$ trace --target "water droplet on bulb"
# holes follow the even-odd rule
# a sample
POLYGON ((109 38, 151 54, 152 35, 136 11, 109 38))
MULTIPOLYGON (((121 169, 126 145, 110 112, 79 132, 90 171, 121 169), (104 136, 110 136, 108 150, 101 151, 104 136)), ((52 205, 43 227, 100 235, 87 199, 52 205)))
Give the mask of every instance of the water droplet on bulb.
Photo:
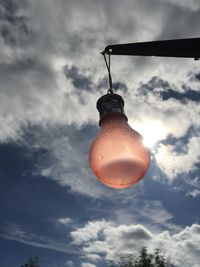
POLYGON ((124 128, 123 127, 122 132, 123 135, 126 134, 127 130, 124 128))

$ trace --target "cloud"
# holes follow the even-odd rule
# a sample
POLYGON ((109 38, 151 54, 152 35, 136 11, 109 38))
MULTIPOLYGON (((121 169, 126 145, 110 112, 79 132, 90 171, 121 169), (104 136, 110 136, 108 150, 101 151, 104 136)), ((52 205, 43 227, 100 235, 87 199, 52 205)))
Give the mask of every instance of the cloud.
POLYGON ((187 91, 183 93, 178 93, 177 91, 170 89, 167 91, 165 91, 161 93, 161 96, 163 100, 168 100, 166 99, 172 98, 185 102, 187 102, 189 100, 197 102, 199 102, 200 98, 200 94, 194 90, 190 90, 190 89, 187 91))
POLYGON ((90 255, 90 259, 92 254, 99 255, 105 255, 107 260, 111 258, 111 254, 115 253, 112 251, 114 250, 116 254, 119 253, 121 247, 125 246, 123 250, 128 250, 129 245, 134 246, 138 243, 133 240, 137 240, 139 243, 144 245, 147 241, 152 239, 152 234, 146 229, 140 225, 133 226, 135 225, 128 226, 122 225, 115 227, 113 223, 104 221, 90 222, 83 227, 71 232, 71 236, 74 243, 78 245, 82 245, 83 252, 90 255))
MULTIPOLYGON (((108 90, 105 81, 106 70, 102 57, 99 53, 108 44, 172 38, 199 36, 199 1, 154 0, 96 1, 86 0, 80 1, 50 0, 18 1, 3 1, 0 10, 0 81, 1 85, 0 100, 0 142, 20 141, 34 151, 45 149, 47 157, 39 157, 35 173, 54 180, 62 186, 68 187, 71 191, 95 198, 109 198, 124 204, 135 199, 136 191, 132 190, 120 191, 117 195, 97 182, 89 168, 87 156, 91 142, 98 130, 98 114, 95 108, 96 100, 108 90)), ((171 181, 183 173, 193 173, 199 162, 199 116, 200 108, 196 100, 199 96, 199 72, 197 63, 186 59, 112 57, 111 68, 115 90, 122 88, 126 112, 131 126, 135 129, 144 129, 143 125, 152 125, 145 132, 156 137, 155 157, 160 170, 171 181)), ((120 209, 116 215, 118 225, 105 221, 88 222, 85 226, 70 232, 75 245, 82 247, 82 251, 89 261, 99 261, 103 256, 110 258, 127 252, 137 251, 141 245, 148 243, 150 247, 161 247, 164 253, 180 264, 196 265, 200 262, 198 249, 199 237, 199 225, 193 225, 174 235, 168 232, 155 233, 147 224, 160 225, 168 229, 177 229, 171 222, 172 214, 163 208, 162 203, 156 203, 145 204, 143 210, 135 209, 137 216, 145 220, 145 225, 141 225, 131 209, 128 214, 120 209)), ((74 254, 74 250, 45 236, 40 236, 26 231, 17 226, 7 230, 2 237, 31 245, 74 254)), ((196 182, 193 189, 187 194, 196 197, 199 193, 196 182)), ((59 218, 58 221, 64 225, 71 223, 68 218, 59 218)), ((92 263, 84 263, 88 266, 92 263)))
MULTIPOLYGON (((44 53, 45 49, 39 40, 42 33, 43 29, 37 29, 37 22, 30 23, 29 13, 30 5, 21 6, 16 2, 13 9, 7 7, 8 3, 4 1, 2 9, 7 13, 12 11, 12 14, 7 14, 1 18, 3 24, 7 23, 6 26, 7 35, 2 35, 1 41, 6 38, 10 40, 9 45, 2 42, 3 50, 0 64, 1 96, 2 102, 0 112, 0 122, 2 130, 0 137, 0 141, 14 140, 21 138, 23 130, 22 128, 29 125, 43 125, 49 122, 55 123, 64 122, 69 123, 74 122, 73 114, 78 108, 80 103, 81 106, 79 95, 71 92, 74 88, 70 81, 66 82, 64 77, 63 68, 67 59, 62 60, 63 56, 56 55, 55 51, 50 49, 44 53), (23 34, 18 34, 17 30, 12 30, 12 27, 17 27, 17 29, 21 27, 14 21, 20 16, 16 14, 22 14, 19 21, 25 25, 31 23, 32 29, 35 33, 34 40, 27 37, 31 42, 24 47, 16 45, 17 40, 15 40, 19 35, 22 39, 23 34), (64 108, 65 112, 60 111, 64 108), (16 36, 12 35, 17 32, 16 36), (64 90, 65 86, 68 89, 64 90), (61 58, 61 64, 59 58, 61 58), (11 41, 11 39, 16 41, 11 41)), ((81 117, 77 117, 79 124, 83 122, 81 117)), ((88 100, 91 98, 84 95, 81 97, 88 100)), ((25 45, 25 41, 21 42, 25 45)), ((12 2, 8 2, 10 3, 12 7, 12 2)))
POLYGON ((190 2, 189 4, 187 0, 180 1, 182 2, 175 0, 162 0, 163 2, 170 3, 174 5, 176 5, 182 8, 185 8, 186 10, 190 9, 189 10, 191 9, 193 11, 198 11, 200 9, 200 5, 198 0, 194 0, 190 1, 190 2))
POLYGON ((83 258, 87 258, 87 260, 91 260, 93 262, 97 262, 101 260, 101 258, 98 254, 92 253, 90 254, 89 252, 88 254, 86 250, 87 256, 83 256, 83 258))
POLYGON ((168 231, 160 232, 152 232, 142 225, 121 225, 117 226, 113 223, 107 222, 95 221, 97 222, 91 222, 73 232, 72 239, 76 242, 78 238, 78 233, 86 231, 87 233, 87 238, 82 239, 78 244, 82 247, 82 251, 85 253, 85 257, 93 253, 99 255, 107 260, 116 259, 125 254, 130 253, 138 254, 139 249, 143 246, 147 246, 151 251, 157 248, 160 249, 162 254, 170 261, 175 263, 176 266, 194 266, 199 263, 200 257, 198 243, 200 240, 200 227, 198 224, 194 224, 190 227, 188 226, 177 233, 172 234, 168 231), (96 226, 96 233, 94 237, 94 228, 96 226), (91 233, 90 230, 90 225, 91 227, 91 233))
POLYGON ((71 260, 67 260, 69 261, 65 262, 65 266, 68 267, 74 267, 75 266, 73 262, 71 260))
POLYGON ((187 184, 189 185, 194 189, 195 188, 199 188, 200 186, 200 182, 199 184, 200 180, 198 176, 194 177, 193 179, 187 180, 187 184))
POLYGON ((85 227, 78 229, 80 230, 73 231, 71 232, 71 236, 73 240, 73 243, 79 245, 83 243, 93 239, 97 239, 99 233, 101 229, 105 228, 109 223, 104 220, 100 221, 88 222, 89 223, 85 225, 85 227))
POLYGON ((188 80, 188 84, 184 84, 179 88, 165 80, 161 79, 158 77, 152 77, 147 83, 143 84, 142 85, 139 89, 139 94, 147 95, 151 93, 155 94, 161 98, 161 100, 175 99, 178 100, 184 104, 187 104, 188 101, 192 101, 199 102, 200 98, 200 95, 198 91, 199 88, 196 89, 195 82, 196 76, 198 77, 198 74, 193 74, 193 77, 191 77, 191 84, 188 80), (190 89, 191 86, 195 88, 195 89, 190 89), (187 86, 190 85, 190 87, 187 86))
POLYGON ((66 226, 68 226, 74 221, 70 218, 66 217, 67 218, 61 218, 57 219, 57 222, 66 226))
POLYGON ((96 267, 96 265, 89 263, 82 263, 81 267, 96 267))
POLYGON ((195 83, 190 84, 195 90, 188 89, 187 85, 189 82, 180 84, 174 87, 174 85, 157 77, 153 77, 148 83, 142 85, 138 90, 138 94, 140 95, 141 107, 138 100, 129 98, 127 112, 130 124, 144 136, 144 140, 151 142, 152 140, 156 145, 153 152, 159 168, 165 173, 167 178, 171 181, 183 173, 194 172, 197 168, 199 161, 199 125, 197 115, 199 112, 199 105, 195 102, 191 96, 191 92, 196 92, 195 83), (129 105, 131 101, 135 102, 135 108, 137 111, 132 119, 131 109, 129 105), (163 96, 169 93, 171 90, 176 91, 176 96, 170 93, 163 102, 163 96), (148 117, 144 115, 148 113, 148 117), (177 124, 178 121, 182 123, 177 124))
POLYGON ((64 68, 64 72, 67 78, 72 81, 73 84, 76 89, 83 90, 92 91, 95 86, 91 81, 91 77, 87 77, 86 75, 88 74, 81 73, 79 69, 78 68, 74 66, 70 66, 66 65, 64 68))
POLYGON ((6 45, 10 46, 19 47, 23 47, 29 44, 30 44, 32 37, 31 29, 29 27, 28 22, 26 17, 21 14, 20 14, 17 3, 14 1, 8 0, 10 1, 3 1, 3 2, 0 9, 1 13, 0 18, 1 23, 0 26, 0 35, 3 39, 6 45))
POLYGON ((158 153, 155 156, 156 159, 158 163, 158 165, 167 175, 169 179, 173 179, 174 178, 178 175, 182 173, 190 173, 196 170, 197 170, 197 165, 200 159, 199 144, 200 138, 195 136, 190 138, 189 142, 185 145, 186 144, 182 144, 184 148, 184 151, 180 153, 176 151, 176 147, 169 145, 160 145, 158 149, 158 153))
MULTIPOLYGON (((0 137, 1 141, 20 138, 23 133, 23 127, 31 125, 43 125, 50 122, 55 123, 71 124, 73 122, 81 125, 89 121, 95 121, 94 114, 95 107, 91 108, 100 94, 90 91, 98 89, 98 82, 105 77, 105 67, 102 59, 98 54, 107 44, 115 42, 129 42, 154 39, 162 34, 165 25, 169 25, 171 11, 171 3, 154 0, 149 6, 148 1, 126 1, 122 4, 119 0, 109 4, 104 0, 99 3, 86 0, 80 2, 59 0, 56 4, 51 0, 48 5, 44 1, 19 1, 3 1, 1 8, 2 13, 1 22, 1 32, 0 45, 2 77, 0 77, 2 90, 1 95, 0 123, 2 131, 0 137), (75 116, 77 110, 83 110, 81 116, 75 116), (63 71, 64 66, 67 74, 67 81, 63 71), (121 9, 125 13, 126 17, 122 14, 121 9), (155 20, 160 22, 155 24, 155 20)), ((180 72, 183 67, 183 63, 175 63, 175 67, 171 67, 164 61, 148 61, 148 65, 137 59, 134 64, 130 59, 120 58, 120 64, 117 64, 117 60, 113 59, 112 71, 116 82, 116 89, 119 83, 124 84, 124 88, 131 88, 141 80, 145 81, 153 75, 169 73, 170 77, 177 81, 177 77, 174 77, 174 68, 180 72), (152 66, 157 65, 156 69, 152 66)), ((189 24, 190 12, 189 5, 184 17, 184 22, 189 24)), ((193 68, 194 64, 184 65, 184 72, 193 68)), ((178 30, 185 33, 183 29, 173 23, 173 28, 178 27, 178 30)), ((183 10, 177 10, 180 14, 183 10)))
POLYGON ((118 207, 117 209, 112 212, 114 212, 114 216, 113 220, 114 220, 116 224, 121 225, 121 224, 126 225, 136 224, 140 224, 140 222, 143 222, 143 225, 148 228, 152 231, 161 231, 161 229, 168 229, 174 231, 180 230, 180 228, 176 225, 172 223, 174 217, 164 206, 161 201, 155 200, 157 201, 153 201, 149 199, 147 201, 146 199, 140 200, 136 199, 133 206, 131 203, 129 207, 127 204, 125 209, 124 207, 120 208, 118 207))
POLYGON ((199 196, 200 194, 200 190, 199 189, 195 189, 191 191, 187 193, 186 192, 186 196, 190 196, 194 198, 199 196))
MULTIPOLYGON (((129 253, 137 254, 139 250, 142 246, 147 246, 150 251, 159 248, 166 258, 175 263, 178 267, 184 264, 193 267, 200 262, 198 244, 200 240, 200 226, 197 224, 184 228, 173 234, 168 231, 159 232, 151 231, 146 227, 140 224, 118 225, 111 221, 101 220, 99 221, 90 221, 82 227, 77 228, 71 232, 72 243, 68 245, 52 240, 47 237, 25 231, 20 225, 11 225, 7 227, 1 237, 10 240, 14 240, 21 243, 46 249, 49 249, 65 253, 80 255, 86 260, 85 264, 94 264, 87 261, 97 262, 107 260, 116 259, 122 255, 129 253), (74 247, 74 245, 78 246, 78 249, 74 247)), ((73 262, 68 261, 65 266, 73 266, 73 262)))
MULTIPOLYGON (((72 126, 78 129, 86 125, 98 125, 98 116, 95 106, 96 100, 108 90, 104 86, 106 70, 103 60, 99 53, 107 44, 150 40, 173 35, 178 31, 181 36, 190 34, 189 27, 197 36, 200 30, 193 25, 199 25, 198 4, 194 0, 192 7, 183 1, 181 5, 178 1, 161 1, 153 0, 150 5, 148 1, 111 1, 108 5, 107 1, 96 2, 85 0, 81 2, 58 0, 56 4, 51 0, 47 6, 45 0, 28 2, 4 1, 1 7, 0 70, 1 93, 0 108, 0 142, 14 141, 22 139, 27 128, 34 130, 33 126, 46 127, 47 132, 59 126, 72 126), (171 23, 174 19, 180 23, 171 23), (189 25, 185 29, 182 25, 189 25), (180 22, 176 18, 181 18, 180 22)), ((191 127, 199 128, 198 120, 199 106, 194 100, 198 98, 198 85, 194 78, 197 74, 195 62, 189 60, 132 58, 120 57, 113 57, 111 65, 115 90, 122 89, 126 104, 125 109, 129 119, 129 123, 136 129, 141 129, 143 125, 157 125, 161 131, 155 131, 155 127, 151 127, 151 136, 156 135, 157 144, 171 136, 181 139, 191 127)), ((71 141, 63 137, 59 137, 52 143, 46 144, 46 148, 50 151, 50 155, 54 154, 54 162, 42 169, 43 174, 47 174, 64 186, 70 186, 75 191, 80 190, 86 194, 92 196, 104 195, 103 190, 94 186, 94 192, 88 189, 82 178, 87 176, 87 182, 93 183, 93 177, 86 163, 82 158, 86 153, 86 148, 83 154, 78 146, 73 151, 71 141), (81 163, 81 168, 77 171, 74 167, 81 163), (67 148, 61 145, 66 142, 67 148), (71 154, 67 155, 71 147, 71 154)), ((176 166, 174 161, 170 163, 162 162, 159 166, 164 173, 170 176, 169 180, 175 179, 183 170, 179 159, 176 166)), ((176 146, 167 146, 158 148, 157 158, 164 156, 174 159, 176 146)), ((199 135, 194 135, 189 138, 187 156, 193 154, 193 142, 199 135)), ((187 162, 187 172, 194 169, 199 159, 187 162)), ((183 155, 176 154, 180 160, 183 155)))
POLYGON ((77 127, 65 127, 55 128, 51 128, 50 132, 48 127, 48 133, 44 130, 43 134, 39 129, 37 132, 36 141, 32 136, 32 141, 34 145, 37 144, 41 150, 41 148, 47 149, 47 156, 40 159, 38 161, 37 173, 44 176, 54 180, 58 182, 62 186, 66 186, 70 188, 72 192, 80 193, 86 195, 90 197, 97 198, 102 197, 105 193, 105 187, 101 186, 96 180, 91 171, 89 167, 88 158, 89 149, 91 145, 92 139, 95 135, 95 128, 90 125, 83 128, 77 129, 77 127), (94 136, 92 137, 92 133, 94 136))
POLYGON ((34 164, 34 170, 32 175, 39 175, 47 179, 51 179, 57 182, 61 186, 65 187, 73 193, 77 193, 95 199, 115 200, 123 203, 127 201, 132 201, 136 194, 131 188, 128 190, 119 190, 118 193, 100 183, 93 174, 89 166, 89 151, 91 144, 98 132, 98 126, 89 124, 78 128, 76 125, 66 126, 60 126, 60 125, 43 128, 34 127, 36 128, 26 131, 22 144, 27 147, 27 148, 30 153, 37 153, 37 158, 34 164))
POLYGON ((76 255, 80 255, 81 253, 76 250, 71 246, 71 247, 65 244, 67 243, 59 243, 58 241, 50 239, 49 237, 43 235, 39 235, 35 233, 31 233, 30 231, 26 231, 25 227, 15 224, 9 224, 3 229, 1 230, 5 230, 0 234, 1 238, 3 238, 8 240, 12 240, 25 244, 32 246, 41 248, 48 249, 60 252, 72 254, 76 255))
MULTIPOLYGON (((163 102, 158 93, 165 91, 165 86, 162 89, 163 81, 155 78, 152 86, 152 80, 143 87, 142 94, 139 98, 135 95, 128 92, 124 93, 125 99, 125 109, 129 119, 129 124, 143 135, 145 140, 149 140, 156 144, 153 151, 157 166, 169 181, 172 181, 183 173, 190 173, 196 170, 199 159, 198 147, 199 145, 199 128, 198 119, 199 105, 191 100, 185 103, 175 99, 171 98, 163 102), (133 112, 133 106, 137 113, 133 112), (177 121, 182 121, 178 125, 177 121)), ((92 111, 89 116, 96 118, 96 127, 92 122, 88 124, 78 126, 77 124, 62 126, 62 123, 58 123, 54 126, 52 123, 42 128, 40 126, 26 131, 31 135, 32 140, 26 140, 26 134, 23 141, 32 149, 36 147, 47 150, 46 158, 38 160, 38 173, 46 177, 48 177, 56 181, 61 185, 70 187, 73 192, 77 192, 94 198, 114 196, 111 191, 102 186, 97 182, 90 169, 88 163, 88 157, 90 146, 98 131, 98 115, 95 110, 95 115, 92 111), (33 142, 32 148, 29 142, 33 142), (90 183, 90 187, 86 186, 90 183)), ((84 113, 88 112, 85 106, 82 111, 78 116, 74 112, 73 117, 77 116, 80 121, 84 119, 84 113)), ((85 100, 89 97, 81 93, 85 100)), ((167 82, 166 86, 167 88, 171 85, 167 82)), ((124 194, 126 199, 129 196, 124 194)))

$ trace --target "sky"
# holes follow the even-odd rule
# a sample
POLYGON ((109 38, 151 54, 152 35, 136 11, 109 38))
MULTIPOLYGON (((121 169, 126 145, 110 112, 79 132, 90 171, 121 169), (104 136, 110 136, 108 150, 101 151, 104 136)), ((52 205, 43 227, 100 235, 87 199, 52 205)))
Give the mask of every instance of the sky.
POLYGON ((142 134, 146 143, 151 150, 151 165, 144 179, 131 188, 119 190, 106 187, 95 178, 89 166, 88 155, 92 142, 99 131, 96 101, 101 95, 106 94, 108 88, 106 67, 101 53, 107 45, 113 44, 195 37, 200 37, 200 0, 123 0, 72 0, 1 0, 0 5, 0 209, 0 266, 5 267, 22 266, 30 256, 38 256, 42 267, 103 267, 108 261, 128 253, 136 254, 145 245, 151 252, 158 248, 164 256, 178 267, 200 267, 200 125, 199 121, 200 111, 200 62, 190 59, 111 56, 111 68, 114 90, 124 98, 125 110, 130 126, 142 134))

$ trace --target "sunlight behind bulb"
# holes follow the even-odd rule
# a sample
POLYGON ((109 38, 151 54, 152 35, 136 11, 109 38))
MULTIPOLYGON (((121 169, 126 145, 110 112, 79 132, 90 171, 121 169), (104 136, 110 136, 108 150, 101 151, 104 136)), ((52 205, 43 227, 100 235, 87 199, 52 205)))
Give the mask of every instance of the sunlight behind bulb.
POLYGON ((167 134, 167 130, 165 126, 159 121, 145 121, 145 122, 137 124, 135 128, 140 132, 143 137, 143 141, 144 145, 151 149, 152 148, 156 145, 156 143, 166 138, 167 134))

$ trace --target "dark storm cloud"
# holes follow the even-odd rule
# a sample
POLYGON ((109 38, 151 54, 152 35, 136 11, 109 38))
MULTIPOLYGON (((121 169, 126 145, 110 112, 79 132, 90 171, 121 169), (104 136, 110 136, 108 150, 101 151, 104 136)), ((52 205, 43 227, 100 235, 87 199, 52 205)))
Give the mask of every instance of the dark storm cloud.
POLYGON ((0 77, 2 80, 9 75, 10 79, 12 75, 25 75, 29 72, 34 72, 46 74, 45 77, 46 76, 48 71, 51 71, 41 63, 30 58, 25 58, 18 60, 11 62, 13 63, 8 63, 0 64, 0 77), (45 72, 46 70, 46 73, 45 72))
MULTIPOLYGON (((170 83, 157 77, 153 77, 149 82, 142 85, 138 90, 139 90, 139 94, 146 95, 153 93, 159 95, 162 100, 165 101, 171 99, 179 100, 179 101, 183 103, 187 103, 187 101, 191 101, 198 102, 200 101, 200 93, 197 91, 185 85, 183 85, 181 89, 185 91, 181 92, 173 85, 170 85, 170 83)), ((199 74, 195 74, 195 79, 199 78, 199 74)))
POLYGON ((195 75, 195 80, 196 78, 199 82, 200 81, 200 73, 195 75))
POLYGON ((164 16, 163 17, 163 22, 164 20, 162 32, 159 34, 158 39, 174 39, 192 37, 198 37, 200 33, 199 30, 199 8, 191 8, 194 6, 193 4, 188 2, 188 5, 187 2, 185 7, 183 3, 183 5, 177 1, 170 1, 175 3, 170 5, 166 5, 166 11, 164 16))
MULTIPOLYGON (((125 91, 126 93, 128 89, 126 84, 122 82, 118 81, 119 82, 113 82, 112 86, 114 91, 119 92, 120 92, 120 91, 125 93, 125 91)), ((109 85, 108 84, 108 78, 106 77, 102 79, 101 79, 98 84, 97 86, 98 90, 104 89, 102 90, 104 90, 108 89, 109 85)))
POLYGON ((146 95, 155 91, 160 88, 166 90, 172 89, 171 88, 171 87, 169 83, 169 82, 163 80, 158 77, 152 77, 151 80, 144 84, 138 89, 140 95, 141 94, 146 95))
POLYGON ((190 81, 193 82, 197 82, 199 85, 200 77, 200 73, 198 72, 196 73, 192 73, 188 76, 190 76, 190 81))
MULTIPOLYGON (((90 77, 78 68, 79 67, 73 66, 69 66, 67 65, 63 68, 65 76, 70 80, 76 89, 81 90, 90 91, 94 91, 97 87, 97 90, 101 90, 102 89, 106 91, 108 88, 108 78, 106 77, 100 80, 97 85, 93 83, 92 78, 90 77)), ((114 91, 119 92, 117 91, 127 92, 128 89, 125 83, 119 81, 117 82, 113 82, 113 87, 114 91)))
POLYGON ((25 16, 21 15, 18 15, 19 8, 18 7, 16 3, 17 2, 3 0, 2 4, 0 8, 0 34, 4 40, 4 41, 7 45, 14 46, 24 46, 31 42, 32 34, 28 26, 28 20, 25 16))
POLYGON ((176 91, 172 89, 167 90, 162 92, 160 92, 161 97, 163 100, 167 100, 171 98, 178 100, 182 101, 180 102, 187 103, 185 102, 190 101, 199 102, 200 100, 200 92, 198 92, 194 90, 190 89, 185 92, 181 93, 176 91))
MULTIPOLYGON (((13 98, 17 97, 18 100, 24 98, 23 103, 19 108, 21 108, 29 103, 29 107, 32 107, 35 102, 37 97, 36 94, 37 91, 40 96, 44 93, 50 94, 51 90, 49 85, 49 92, 46 91, 46 87, 49 82, 50 85, 50 82, 54 76, 54 74, 52 71, 45 63, 34 60, 33 59, 24 57, 24 58, 14 60, 8 63, 0 63, 0 70, 1 90, 2 94, 4 92, 10 99, 8 106, 13 98), (32 86, 29 85, 32 84, 32 86)), ((21 110, 18 109, 15 114, 21 110)), ((51 89, 54 90, 54 88, 51 89)))
POLYGON ((81 72, 76 66, 65 66, 64 68, 64 72, 67 78, 71 80, 75 88, 79 89, 80 90, 84 90, 89 91, 93 89, 94 89, 94 84, 92 82, 91 78, 82 73, 81 72))
POLYGON ((128 89, 125 83, 119 82, 114 82, 113 85, 113 89, 116 91, 120 91, 127 92, 128 89))

